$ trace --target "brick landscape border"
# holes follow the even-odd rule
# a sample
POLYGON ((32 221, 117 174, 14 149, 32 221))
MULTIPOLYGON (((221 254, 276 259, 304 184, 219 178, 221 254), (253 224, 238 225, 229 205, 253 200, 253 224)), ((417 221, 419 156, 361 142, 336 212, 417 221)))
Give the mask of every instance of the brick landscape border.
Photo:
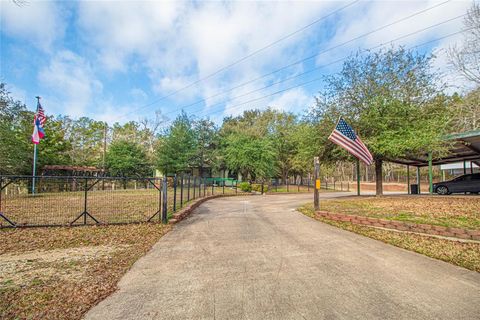
POLYGON ((224 194, 207 196, 193 201, 178 211, 173 214, 172 217, 168 221, 169 224, 174 224, 188 217, 194 210, 195 209, 203 203, 209 200, 211 200, 217 198, 227 197, 244 196, 250 196, 253 194, 247 193, 241 193, 237 194, 224 194))
POLYGON ((480 230, 473 230, 447 227, 425 224, 419 224, 408 222, 396 221, 353 215, 337 213, 333 213, 325 211, 317 211, 316 215, 330 220, 346 222, 350 222, 355 224, 390 229, 435 235, 480 241, 480 230))

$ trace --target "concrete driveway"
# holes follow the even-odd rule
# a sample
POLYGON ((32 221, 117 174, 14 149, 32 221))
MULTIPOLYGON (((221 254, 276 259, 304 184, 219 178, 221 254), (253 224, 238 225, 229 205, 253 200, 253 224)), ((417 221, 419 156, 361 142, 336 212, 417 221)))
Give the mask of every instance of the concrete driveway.
MULTIPOLYGON (((175 226, 174 230, 161 239, 147 255, 139 260, 119 283, 119 290, 95 307, 86 315, 86 319, 390 319, 480 319, 480 274, 320 223, 295 211, 298 206, 312 200, 310 195, 272 195, 215 199, 200 206, 194 215, 175 226)), ((321 197, 331 197, 339 194, 328 193, 321 197)))

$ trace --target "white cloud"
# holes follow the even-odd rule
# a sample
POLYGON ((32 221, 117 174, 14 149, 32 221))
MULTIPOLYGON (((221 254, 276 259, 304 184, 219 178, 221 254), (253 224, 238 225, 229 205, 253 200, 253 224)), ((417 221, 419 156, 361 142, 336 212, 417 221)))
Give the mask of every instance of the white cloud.
POLYGON ((300 88, 296 88, 285 92, 268 103, 268 106, 278 110, 293 112, 299 112, 307 109, 312 106, 315 100, 314 100, 313 96, 309 95, 305 90, 300 88))
MULTIPOLYGON (((246 55, 340 6, 337 2, 202 2, 193 4, 182 2, 123 2, 112 7, 111 3, 83 2, 79 5, 79 18, 78 22, 83 38, 96 49, 98 60, 104 68, 111 72, 127 72, 130 65, 129 60, 134 59, 141 62, 150 77, 152 89, 160 96, 166 95, 208 75, 226 65, 246 55)), ((219 75, 204 81, 199 85, 183 91, 175 97, 180 101, 198 96, 204 97, 235 85, 241 79, 248 79, 269 69, 273 65, 283 64, 302 55, 307 49, 307 36, 314 30, 311 29, 287 40, 236 66, 219 75)), ((263 86, 269 78, 255 84, 263 86)))
MULTIPOLYGON (((97 80, 88 62, 81 57, 70 51, 61 51, 53 56, 48 66, 41 69, 38 75, 38 81, 49 90, 51 102, 50 107, 57 112, 74 116, 84 116, 88 114, 87 108, 95 105, 95 99, 102 93, 102 86, 101 82, 97 80)), ((90 108, 90 112, 95 111, 90 108)))
POLYGON ((65 12, 57 6, 54 2, 48 1, 29 1, 24 5, 18 6, 12 1, 0 1, 0 14, 1 30, 10 36, 27 40, 36 46, 46 51, 51 51, 52 44, 57 40, 63 37, 65 29, 65 12))

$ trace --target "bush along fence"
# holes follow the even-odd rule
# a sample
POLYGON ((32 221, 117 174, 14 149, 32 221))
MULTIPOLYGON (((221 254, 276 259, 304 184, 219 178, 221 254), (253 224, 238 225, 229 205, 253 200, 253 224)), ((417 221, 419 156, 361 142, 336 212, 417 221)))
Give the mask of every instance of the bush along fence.
POLYGON ((135 177, 122 178, 112 177, 62 176, 0 176, 0 227, 57 226, 68 226, 98 224, 117 224, 147 222, 153 221, 167 223, 168 218, 187 203, 193 200, 204 197, 223 194, 234 194, 242 192, 238 189, 238 181, 230 179, 194 177, 187 175, 163 178, 135 177))

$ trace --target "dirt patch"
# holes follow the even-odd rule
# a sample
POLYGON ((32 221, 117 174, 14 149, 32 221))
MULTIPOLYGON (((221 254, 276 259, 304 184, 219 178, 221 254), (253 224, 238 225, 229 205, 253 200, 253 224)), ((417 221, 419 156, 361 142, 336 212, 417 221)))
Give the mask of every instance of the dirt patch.
POLYGON ((114 247, 102 245, 104 246, 81 247, 65 249, 41 250, 32 251, 19 254, 8 254, 0 255, 0 289, 9 286, 25 286, 31 281, 48 281, 54 278, 60 278, 63 280, 67 280, 71 277, 78 279, 85 276, 86 270, 80 267, 90 261, 107 257, 116 251, 124 249, 126 245, 114 247))

